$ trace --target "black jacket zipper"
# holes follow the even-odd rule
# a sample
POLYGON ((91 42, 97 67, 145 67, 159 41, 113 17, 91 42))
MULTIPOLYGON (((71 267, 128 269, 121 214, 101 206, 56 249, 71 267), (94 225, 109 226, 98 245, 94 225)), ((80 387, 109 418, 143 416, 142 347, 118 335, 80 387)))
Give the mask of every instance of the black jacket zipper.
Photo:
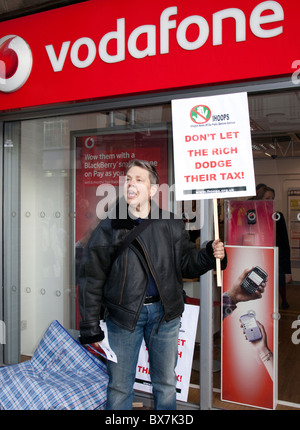
POLYGON ((144 256, 146 260, 147 266, 149 269, 151 273, 156 284, 157 288, 159 292, 160 298, 163 306, 163 300, 160 292, 159 283, 158 284, 157 279, 152 269, 144 247, 139 239, 140 238, 136 238, 137 241, 141 247, 143 251, 144 256))

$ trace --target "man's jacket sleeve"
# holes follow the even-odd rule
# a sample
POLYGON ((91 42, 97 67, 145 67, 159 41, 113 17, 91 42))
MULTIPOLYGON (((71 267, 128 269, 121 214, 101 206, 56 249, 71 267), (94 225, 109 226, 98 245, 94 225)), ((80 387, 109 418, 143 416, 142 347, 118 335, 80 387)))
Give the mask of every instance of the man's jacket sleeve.
MULTIPOLYGON (((208 271, 216 268, 216 260, 213 254, 213 250, 212 245, 213 241, 208 242, 204 248, 198 250, 195 244, 189 240, 189 236, 186 230, 182 234, 182 249, 181 266, 182 274, 183 278, 195 278, 200 276, 204 274, 208 271)), ((227 265, 227 258, 225 253, 225 257, 221 263, 221 269, 224 270, 227 265)))
POLYGON ((83 258, 78 286, 79 298, 79 305, 81 317, 80 326, 80 342, 84 344, 97 342, 103 340, 104 335, 99 325, 101 312, 103 304, 103 290, 104 286, 110 266, 110 259, 108 254, 104 252, 101 252, 101 247, 92 245, 86 248, 83 258))

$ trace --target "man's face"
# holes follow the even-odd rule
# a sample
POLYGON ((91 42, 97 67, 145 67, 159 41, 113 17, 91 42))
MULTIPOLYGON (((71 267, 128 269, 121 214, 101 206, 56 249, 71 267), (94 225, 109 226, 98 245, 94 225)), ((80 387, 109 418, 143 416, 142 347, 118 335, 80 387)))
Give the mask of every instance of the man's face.
POLYGON ((135 166, 130 168, 128 172, 125 180, 124 189, 124 195, 127 202, 130 206, 136 209, 141 211, 149 207, 150 198, 155 192, 151 184, 149 175, 148 171, 140 167, 135 166))

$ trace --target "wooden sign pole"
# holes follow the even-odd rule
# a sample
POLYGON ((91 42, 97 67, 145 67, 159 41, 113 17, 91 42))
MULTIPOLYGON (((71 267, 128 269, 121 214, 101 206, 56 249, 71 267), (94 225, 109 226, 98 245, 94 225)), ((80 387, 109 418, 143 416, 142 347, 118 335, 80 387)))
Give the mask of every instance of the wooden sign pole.
MULTIPOLYGON (((217 198, 213 199, 214 220, 214 234, 215 240, 219 239, 219 232, 218 217, 218 213, 217 198)), ((217 281, 217 285, 218 287, 222 287, 221 265, 221 263, 220 259, 218 259, 217 257, 216 262, 216 269, 217 281)))

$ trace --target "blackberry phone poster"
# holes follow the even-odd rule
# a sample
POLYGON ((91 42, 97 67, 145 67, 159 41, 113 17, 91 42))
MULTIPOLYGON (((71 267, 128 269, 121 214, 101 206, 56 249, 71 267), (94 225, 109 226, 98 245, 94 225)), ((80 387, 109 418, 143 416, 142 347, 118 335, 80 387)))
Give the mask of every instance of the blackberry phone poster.
POLYGON ((221 394, 222 400, 265 409, 272 409, 276 408, 277 388, 277 278, 276 272, 277 248, 271 247, 243 246, 226 246, 228 265, 223 274, 222 303, 222 375, 221 394))

